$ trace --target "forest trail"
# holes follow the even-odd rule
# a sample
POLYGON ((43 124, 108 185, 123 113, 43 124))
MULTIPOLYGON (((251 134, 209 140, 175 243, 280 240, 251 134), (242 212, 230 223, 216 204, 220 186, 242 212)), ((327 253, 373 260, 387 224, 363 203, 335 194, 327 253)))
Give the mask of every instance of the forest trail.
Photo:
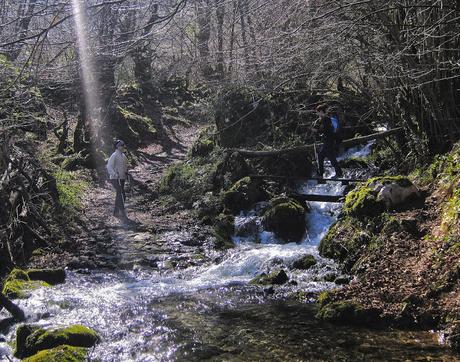
POLYGON ((158 142, 147 145, 135 151, 128 151, 128 159, 135 155, 138 160, 137 164, 129 170, 134 180, 131 191, 126 186, 126 210, 129 221, 124 221, 112 216, 115 192, 111 185, 107 182, 100 184, 93 183, 87 192, 83 201, 84 216, 83 235, 76 241, 80 248, 70 263, 73 268, 113 267, 130 268, 136 265, 156 267, 160 264, 166 267, 176 267, 180 263, 172 259, 184 260, 189 258, 183 255, 193 252, 194 239, 202 239, 194 222, 189 216, 189 212, 175 207, 165 207, 158 198, 155 187, 168 166, 184 159, 188 151, 199 133, 201 125, 191 125, 179 124, 164 130, 158 142))

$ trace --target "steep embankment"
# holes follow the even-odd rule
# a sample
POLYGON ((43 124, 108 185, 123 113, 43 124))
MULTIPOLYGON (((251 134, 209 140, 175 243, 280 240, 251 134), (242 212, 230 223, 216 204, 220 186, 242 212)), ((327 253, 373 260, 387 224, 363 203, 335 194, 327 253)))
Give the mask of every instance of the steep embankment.
POLYGON ((330 231, 320 246, 322 254, 339 260, 345 270, 355 276, 353 282, 343 288, 321 296, 319 316, 330 321, 363 324, 393 324, 403 327, 419 327, 427 329, 442 329, 447 342, 456 350, 460 350, 460 245, 459 241, 460 229, 460 145, 457 145, 451 153, 437 158, 431 166, 413 173, 413 181, 421 187, 421 196, 396 208, 387 210, 379 204, 366 185, 357 190, 353 197, 348 197, 344 209, 344 216, 330 231))

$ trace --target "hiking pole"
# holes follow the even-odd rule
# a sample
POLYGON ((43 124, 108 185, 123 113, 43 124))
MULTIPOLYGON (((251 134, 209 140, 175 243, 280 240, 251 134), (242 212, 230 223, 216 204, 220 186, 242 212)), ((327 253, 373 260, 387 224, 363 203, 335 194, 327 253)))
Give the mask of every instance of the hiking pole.
POLYGON ((314 151, 316 164, 317 168, 316 171, 317 169, 317 173, 319 176, 319 160, 317 151, 316 146, 316 137, 314 137, 314 151))

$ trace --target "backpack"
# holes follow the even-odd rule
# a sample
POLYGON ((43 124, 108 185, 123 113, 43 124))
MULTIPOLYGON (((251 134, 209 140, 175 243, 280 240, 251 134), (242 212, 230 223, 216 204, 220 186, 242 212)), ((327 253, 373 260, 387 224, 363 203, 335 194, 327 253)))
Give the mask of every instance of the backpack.
POLYGON ((335 134, 335 135, 339 133, 340 127, 339 121, 337 116, 331 116, 330 119, 331 121, 333 134, 335 134))

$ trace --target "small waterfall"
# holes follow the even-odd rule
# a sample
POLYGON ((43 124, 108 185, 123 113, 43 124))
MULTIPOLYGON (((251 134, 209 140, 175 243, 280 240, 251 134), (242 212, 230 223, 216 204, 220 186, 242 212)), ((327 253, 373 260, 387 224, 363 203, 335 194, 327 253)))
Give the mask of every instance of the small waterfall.
MULTIPOLYGON (((259 204, 251 211, 240 215, 236 218, 237 228, 243 228, 242 236, 234 236, 235 246, 219 263, 163 273, 144 270, 115 272, 97 271, 88 275, 69 272, 66 284, 36 290, 29 299, 17 301, 28 313, 28 322, 47 327, 80 323, 96 329, 102 336, 103 342, 95 348, 90 357, 103 361, 138 361, 197 360, 220 355, 240 344, 248 344, 247 359, 259 359, 263 350, 268 359, 274 352, 266 349, 267 340, 281 351, 288 350, 295 354, 303 346, 295 337, 297 329, 302 331, 301 341, 310 339, 328 345, 336 338, 349 338, 352 329, 335 327, 328 330, 317 322, 305 304, 276 304, 276 298, 269 299, 262 288, 247 285, 251 278, 261 273, 276 269, 285 269, 296 284, 278 287, 282 295, 286 291, 316 292, 333 287, 333 283, 324 280, 324 275, 338 271, 335 263, 318 255, 318 244, 341 212, 341 203, 310 202, 310 211, 307 215, 307 232, 302 242, 284 244, 271 233, 263 230, 259 216, 265 204, 259 204), (293 261, 307 254, 313 255, 318 262, 309 270, 290 270, 293 261), (282 325, 290 325, 285 338, 295 338, 291 347, 278 337, 282 325), (260 330, 264 339, 259 346, 252 333, 260 330), (238 343, 227 341, 234 329, 238 343), (256 325, 247 325, 255 318, 256 325), (288 324, 283 318, 289 318, 288 324), (325 342, 320 342, 323 335, 325 342)), ((319 184, 314 181, 309 181, 299 186, 298 193, 338 195, 343 193, 344 187, 338 181, 319 184)), ((375 334, 376 341, 390 340, 386 331, 383 337, 375 334)), ((355 149, 352 154, 367 152, 366 149, 355 149)), ((0 342, 0 350, 10 348, 7 344, 0 342)), ((7 339, 15 338, 13 330, 7 339)), ((363 335, 362 331, 355 331, 355 335, 363 335)), ((233 359, 231 354, 224 359, 233 359)))

